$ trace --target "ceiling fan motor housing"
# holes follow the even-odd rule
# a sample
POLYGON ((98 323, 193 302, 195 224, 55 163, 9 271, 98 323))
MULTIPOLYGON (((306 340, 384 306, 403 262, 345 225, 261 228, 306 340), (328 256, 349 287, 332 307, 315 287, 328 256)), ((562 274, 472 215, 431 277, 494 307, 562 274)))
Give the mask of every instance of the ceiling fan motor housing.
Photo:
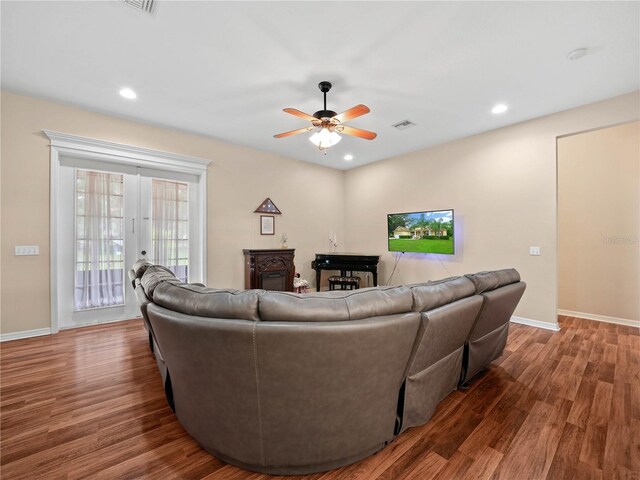
POLYGON ((331 118, 337 115, 338 114, 334 111, 330 110, 319 110, 313 114, 313 118, 314 117, 318 119, 327 118, 331 118))
POLYGON ((318 85, 318 87, 322 93, 326 93, 329 92, 332 86, 332 85, 330 82, 326 81, 321 81, 318 85))

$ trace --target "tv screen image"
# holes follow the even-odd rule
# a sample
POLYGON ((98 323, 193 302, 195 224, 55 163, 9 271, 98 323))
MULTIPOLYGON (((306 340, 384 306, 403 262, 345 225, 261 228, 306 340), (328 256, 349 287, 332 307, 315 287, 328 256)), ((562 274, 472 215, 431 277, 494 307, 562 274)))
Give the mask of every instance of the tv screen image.
POLYGON ((454 210, 439 210, 437 211, 430 211, 388 214, 388 250, 394 252, 408 252, 454 255, 454 210))

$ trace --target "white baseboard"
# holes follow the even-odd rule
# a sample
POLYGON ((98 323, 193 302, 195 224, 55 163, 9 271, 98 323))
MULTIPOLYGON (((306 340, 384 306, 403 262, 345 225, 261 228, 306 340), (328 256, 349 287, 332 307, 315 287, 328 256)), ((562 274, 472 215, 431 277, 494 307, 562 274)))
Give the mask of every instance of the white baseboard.
POLYGON ((512 316, 510 320, 511 322, 544 329, 555 331, 560 331, 559 323, 552 324, 552 323, 515 316, 512 316))
POLYGON ((137 319, 142 319, 142 315, 138 315, 140 316, 134 317, 126 316, 122 318, 118 318, 106 321, 91 321, 69 325, 60 325, 60 331, 92 326, 103 325, 137 319))
POLYGON ((0 334, 0 342, 15 340, 40 336, 49 335, 51 334, 51 328, 42 328, 38 329, 31 330, 0 334))
POLYGON ((639 328, 640 328, 640 321, 607 316, 594 314, 590 314, 581 312, 577 312, 560 309, 557 310, 558 315, 581 318, 589 320, 599 321, 609 323, 617 324, 639 328))

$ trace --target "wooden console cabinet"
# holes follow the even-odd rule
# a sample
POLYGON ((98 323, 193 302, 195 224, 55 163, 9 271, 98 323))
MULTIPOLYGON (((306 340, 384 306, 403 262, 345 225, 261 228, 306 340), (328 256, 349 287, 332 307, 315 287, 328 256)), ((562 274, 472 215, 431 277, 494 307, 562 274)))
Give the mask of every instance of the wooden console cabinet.
POLYGON ((245 264, 245 289, 262 289, 274 291, 293 291, 293 281, 295 273, 294 256, 295 249, 243 249, 245 264))

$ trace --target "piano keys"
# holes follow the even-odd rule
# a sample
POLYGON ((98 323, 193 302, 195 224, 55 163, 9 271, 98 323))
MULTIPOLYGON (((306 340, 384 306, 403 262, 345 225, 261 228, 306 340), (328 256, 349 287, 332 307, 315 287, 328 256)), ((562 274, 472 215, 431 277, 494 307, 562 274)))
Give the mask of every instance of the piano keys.
POLYGON ((371 272, 373 279, 373 285, 377 287, 377 266, 380 259, 380 255, 371 255, 355 253, 316 253, 314 262, 312 261, 311 266, 316 272, 316 285, 317 291, 320 291, 321 275, 322 270, 336 270, 341 272, 341 276, 347 276, 347 274, 355 271, 360 272, 371 272))

